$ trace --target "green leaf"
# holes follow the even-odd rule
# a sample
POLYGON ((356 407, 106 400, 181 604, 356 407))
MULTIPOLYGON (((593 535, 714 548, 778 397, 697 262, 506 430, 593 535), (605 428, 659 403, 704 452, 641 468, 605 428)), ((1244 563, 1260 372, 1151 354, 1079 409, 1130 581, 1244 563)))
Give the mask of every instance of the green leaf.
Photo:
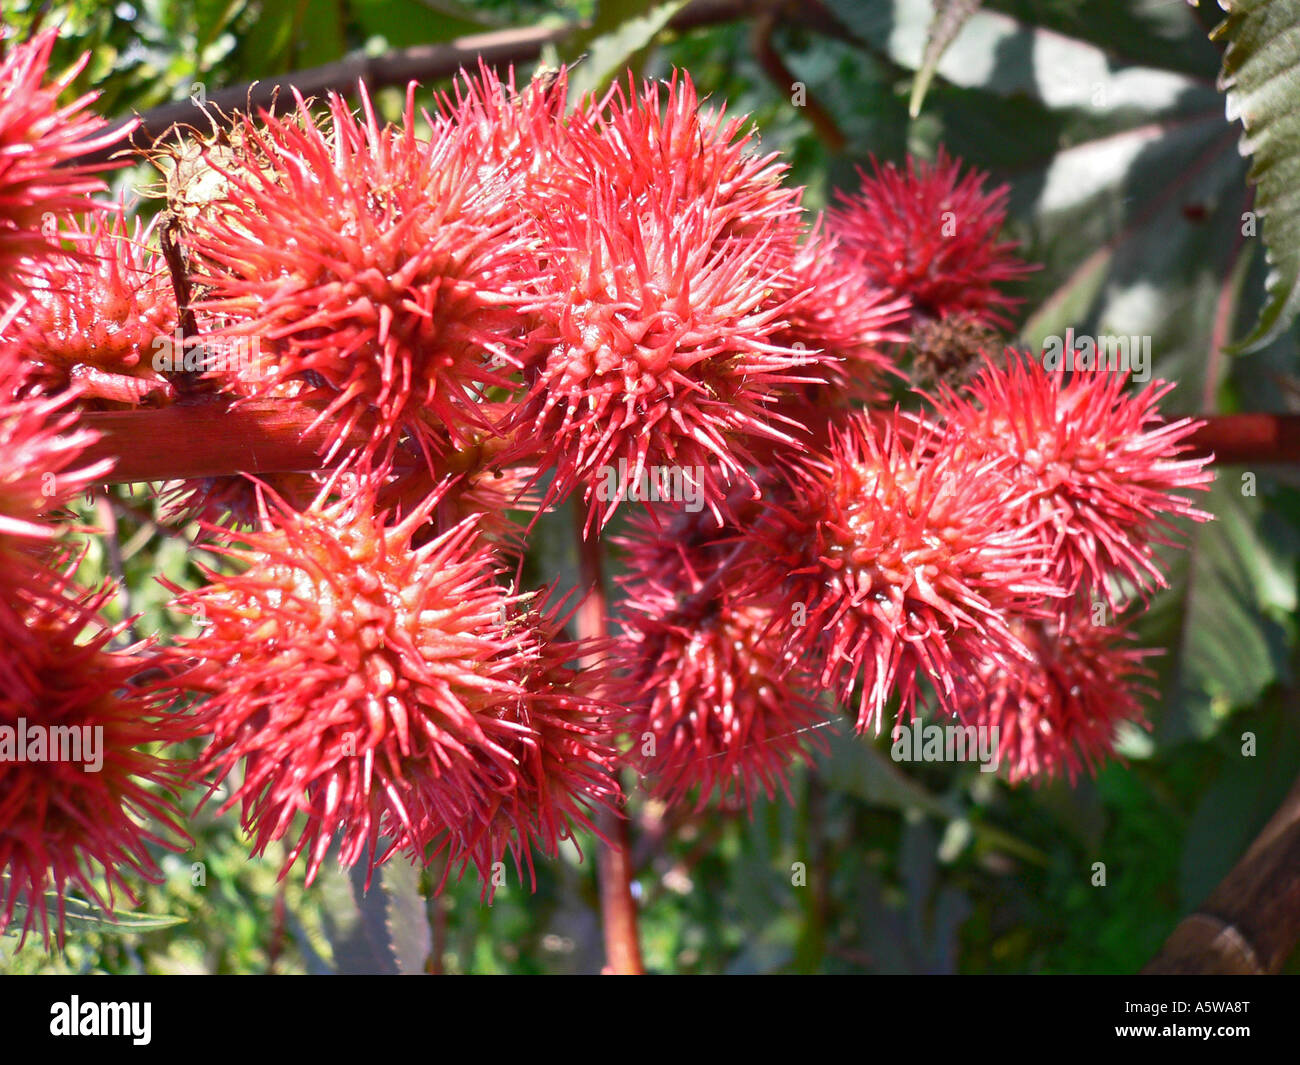
POLYGON ((402 48, 418 44, 446 41, 461 36, 478 34, 499 28, 499 24, 465 5, 447 0, 349 0, 348 8, 366 36, 382 38, 390 48, 402 48))
POLYGON ((1188 824, 1184 841, 1179 879, 1182 907, 1188 911, 1201 904, 1243 854, 1279 805, 1295 777, 1300 757, 1300 741, 1276 703, 1287 697, 1282 696, 1260 714, 1242 718, 1233 735, 1223 737, 1228 750, 1217 779, 1205 793, 1188 824), (1243 756, 1240 728, 1247 728, 1256 735, 1257 747, 1254 756, 1243 756))
MULTIPOLYGON (((968 813, 952 798, 935 796, 914 780, 869 738, 846 736, 831 728, 826 736, 831 755, 820 770, 828 788, 855 796, 869 804, 890 807, 904 812, 917 811, 946 822, 967 819, 968 813)), ((1046 864, 1046 858, 1039 850, 1013 835, 985 822, 975 820, 970 823, 975 836, 988 846, 1035 864, 1046 864)))
POLYGON ((263 0, 258 9, 258 17, 252 32, 246 34, 240 44, 239 59, 240 70, 250 77, 261 77, 283 73, 289 69, 288 61, 291 54, 297 5, 296 0, 263 0))
POLYGON ((346 50, 344 30, 344 16, 342 0, 308 0, 300 5, 296 16, 293 53, 293 65, 299 69, 323 65, 341 58, 346 50))
POLYGON ((1163 670, 1164 701, 1160 737, 1165 743, 1212 735, 1230 712, 1253 702, 1270 683, 1287 675, 1286 646, 1297 601, 1296 565, 1300 558, 1300 545, 1295 528, 1271 517, 1261 497, 1242 495, 1241 482, 1231 470, 1221 470, 1207 500, 1197 502, 1218 519, 1191 531, 1187 549, 1168 552, 1167 570, 1172 589, 1158 597, 1138 624, 1145 644, 1172 648, 1170 661, 1155 660, 1163 670))
POLYGON ((851 794, 867 803, 902 810, 916 809, 942 820, 954 813, 952 808, 913 780, 882 752, 869 738, 845 736, 836 729, 831 729, 825 734, 830 747, 830 756, 822 767, 822 776, 829 788, 851 794))
POLYGON ((937 0, 920 68, 915 75, 909 106, 909 113, 912 118, 918 117, 924 97, 942 56, 966 22, 981 6, 982 0, 937 0))
POLYGON ((235 0, 199 0, 194 6, 193 15, 195 26, 195 53, 205 65, 210 61, 214 62, 224 57, 224 51, 218 50, 219 54, 209 54, 219 36, 229 28, 240 12, 241 5, 235 0))
MULTIPOLYGON (((173 915, 158 915, 125 910, 102 911, 87 901, 73 897, 64 897, 63 902, 63 922, 68 931, 88 931, 110 935, 117 935, 155 931, 186 923, 186 918, 173 915)), ((52 926, 59 920, 59 895, 48 891, 43 898, 42 904, 52 926)), ((15 905, 14 925, 22 927, 28 907, 26 903, 20 902, 15 905)), ((2 879, 7 882, 10 877, 6 874, 2 879)))
POLYGON ((631 64, 633 57, 647 47, 675 14, 685 6, 686 0, 670 0, 666 3, 648 3, 644 0, 603 0, 590 27, 578 32, 564 42, 562 56, 572 63, 580 56, 586 56, 581 63, 575 66, 569 80, 569 91, 575 101, 587 92, 601 90, 612 80, 619 78, 631 64))
POLYGON ((349 872, 329 863, 323 865, 318 875, 324 931, 335 972, 345 975, 366 974, 395 974, 400 971, 390 946, 386 925, 385 896, 379 885, 373 882, 369 891, 365 889, 367 865, 361 861, 349 872))
POLYGON ((1288 327, 1300 309, 1300 107, 1300 0, 1244 0, 1230 4, 1228 18, 1213 32, 1213 39, 1227 41, 1219 84, 1227 93, 1227 118, 1241 121, 1244 129, 1239 150, 1253 159, 1248 178, 1257 188, 1255 210, 1264 222, 1262 231, 1270 270, 1266 284, 1268 299, 1252 332, 1233 347, 1236 352, 1252 352, 1270 343, 1288 327))
POLYGON ((427 903, 420 890, 421 872, 412 862, 395 857, 384 865, 382 871, 382 885, 386 901, 387 927, 390 947, 399 969, 406 974, 422 974, 426 972, 426 964, 433 949, 432 935, 427 916, 427 903))

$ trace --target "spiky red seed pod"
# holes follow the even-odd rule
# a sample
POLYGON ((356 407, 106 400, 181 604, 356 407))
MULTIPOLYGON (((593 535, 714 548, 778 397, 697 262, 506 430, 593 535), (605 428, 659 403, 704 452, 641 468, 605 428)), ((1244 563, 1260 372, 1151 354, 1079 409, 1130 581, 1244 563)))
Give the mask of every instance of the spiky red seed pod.
MULTIPOLYGON (((141 749, 157 741, 174 741, 188 734, 178 718, 163 714, 163 701, 130 688, 141 666, 138 646, 114 653, 105 648, 122 630, 103 621, 99 613, 111 590, 75 595, 68 590, 71 559, 59 556, 48 513, 84 490, 113 466, 109 458, 92 464, 78 462, 85 448, 98 438, 92 431, 73 429, 76 415, 66 409, 77 390, 51 397, 34 392, 30 372, 13 343, 0 343, 0 725, 17 730, 19 720, 43 728, 101 728, 103 764, 96 773, 85 773, 82 764, 17 761, 11 752, 0 758, 0 866, 9 874, 0 899, 0 926, 8 926, 20 901, 27 907, 23 934, 39 925, 47 940, 53 930, 61 940, 64 893, 69 885, 81 888, 101 907, 110 908, 117 892, 135 898, 129 876, 160 879, 145 842, 167 843, 142 823, 149 816, 178 835, 174 808, 151 790, 153 785, 172 786, 179 778, 167 761, 141 749), (54 925, 49 923, 44 896, 50 889, 59 895, 54 925), (107 896, 96 885, 102 874, 107 896)), ((12 313, 0 317, 0 336, 10 328, 12 313)))
POLYGON ((154 369, 155 355, 169 354, 176 337, 177 311, 172 285, 160 256, 148 244, 154 224, 128 223, 123 212, 95 215, 86 223, 70 223, 63 232, 76 245, 76 254, 55 254, 40 264, 12 330, 21 358, 28 364, 32 383, 54 393, 78 384, 82 404, 103 400, 136 405, 152 393, 169 399, 174 391, 164 374, 154 369))
POLYGON ((609 187, 627 210, 651 196, 672 210, 704 202, 716 205, 722 224, 717 234, 718 242, 748 243, 759 238, 773 245, 777 254, 792 257, 802 232, 802 188, 784 183, 788 167, 777 152, 759 154, 754 131, 746 117, 727 116, 725 107, 705 108, 688 73, 676 70, 666 82, 647 80, 640 89, 629 73, 627 90, 616 84, 601 108, 593 101, 575 117, 571 150, 577 158, 578 178, 588 188, 609 187))
MULTIPOLYGON (((524 754, 540 744, 538 731, 519 715, 530 696, 523 679, 542 657, 534 627, 510 619, 520 601, 496 581, 500 567, 469 521, 413 550, 411 541, 437 498, 390 527, 373 510, 373 490, 363 487, 345 502, 319 503, 298 514, 278 504, 265 509, 262 530, 239 534, 240 546, 221 549, 248 568, 182 597, 208 621, 202 635, 183 641, 178 650, 199 662, 174 683, 208 696, 199 716, 214 738, 203 762, 222 778, 242 759, 244 779, 228 803, 239 803, 258 852, 287 833, 299 813, 307 819, 288 861, 306 852, 309 878, 314 876, 336 832, 341 836, 340 859, 349 866, 366 856, 371 869, 398 848, 421 858, 446 847, 453 862, 474 861, 485 879, 508 843, 501 819, 523 821, 518 803, 524 754), (387 852, 375 855, 381 834, 394 841, 387 852), (212 664, 233 661, 240 667, 229 675, 212 664)), ((524 827, 518 841, 521 846, 540 836, 524 827)), ((602 801, 603 794, 578 794, 573 801, 602 801)))
POLYGON ((108 147, 129 134, 135 123, 109 134, 98 135, 107 122, 85 109, 99 94, 90 93, 60 107, 57 99, 74 81, 91 56, 88 52, 74 66, 47 82, 46 75, 57 31, 50 29, 12 47, 0 61, 0 309, 23 291, 33 274, 33 260, 58 249, 55 216, 88 211, 95 206, 90 197, 106 187, 95 175, 107 165, 66 165, 81 154, 108 147))
POLYGON ((792 766, 810 758, 818 727, 826 722, 817 705, 804 694, 807 680, 798 662, 786 651, 769 609, 738 594, 735 586, 743 571, 738 561, 746 546, 742 530, 759 518, 760 504, 736 497, 737 524, 718 528, 707 512, 692 513, 680 508, 660 525, 652 511, 639 521, 633 535, 621 541, 626 553, 619 627, 613 658, 623 666, 612 686, 610 698, 627 709, 625 726, 633 741, 628 760, 648 779, 655 794, 674 804, 696 789, 699 808, 716 792, 721 799, 735 795, 749 805, 761 792, 771 798, 778 788, 788 794, 787 775, 792 766))
POLYGON ((597 497, 602 474, 623 462, 636 479, 650 466, 675 467, 697 480, 712 509, 719 509, 733 483, 749 484, 750 442, 764 438, 792 445, 791 426, 769 412, 780 388, 814 379, 806 370, 828 356, 783 345, 777 339, 804 293, 793 271, 801 231, 799 189, 782 185, 783 166, 750 152, 742 121, 703 115, 689 77, 674 77, 661 104, 660 86, 614 96, 607 112, 575 119, 570 130, 571 171, 556 180, 567 195, 547 197, 536 211, 546 265, 528 310, 539 324, 538 339, 550 344, 524 367, 528 392, 512 425, 521 431, 521 446, 541 444, 556 456, 550 499, 583 487, 591 522, 604 526, 622 500, 597 497))
POLYGON ((553 347, 524 373, 530 387, 516 418, 524 448, 545 441, 557 465, 548 498, 561 498, 581 486, 589 508, 589 522, 604 527, 622 500, 598 496, 603 474, 623 461, 634 480, 651 466, 678 467, 702 490, 712 510, 721 506, 732 483, 750 483, 746 435, 794 444, 788 432, 773 425, 766 412, 780 387, 809 379, 798 371, 815 356, 778 346, 769 339, 783 323, 783 307, 767 300, 775 276, 762 243, 715 252, 714 244, 723 221, 708 204, 670 213, 666 204, 651 198, 640 217, 622 214, 613 196, 594 192, 587 203, 556 210, 546 223, 549 249, 543 284, 552 286, 546 298, 531 308, 555 333, 553 347))
MULTIPOLYGON (((14 552, 42 552, 58 532, 44 516, 85 490, 113 467, 112 459, 78 465, 79 456, 99 437, 93 431, 73 428, 77 415, 66 409, 72 395, 48 397, 29 394, 31 385, 29 371, 14 345, 0 342, 0 586, 26 564, 15 561, 14 552)), ((0 335, 7 325, 0 321, 0 335)))
POLYGON ((905 328, 909 314, 909 301, 873 287, 843 256, 834 237, 828 236, 819 219, 799 249, 793 264, 793 283, 786 293, 792 298, 785 313, 788 325, 772 339, 783 347, 827 356, 800 371, 816 382, 783 388, 769 415, 773 420, 805 431, 792 431, 800 446, 794 450, 780 441, 756 440, 753 451, 760 468, 782 467, 806 449, 826 451, 834 425, 850 406, 883 404, 887 398, 889 379, 903 377, 896 361, 899 346, 909 338, 905 328))
POLYGON ((535 885, 532 851, 554 858, 562 840, 576 841, 575 830, 580 828, 602 835, 593 812, 615 809, 624 802, 616 774, 619 755, 613 739, 621 720, 622 709, 608 698, 608 662, 599 656, 607 650, 607 643, 567 641, 561 637, 558 608, 552 612, 531 611, 517 618, 515 624, 531 626, 538 642, 516 679, 527 694, 498 712, 502 720, 515 722, 520 730, 506 744, 515 758, 517 781, 510 801, 501 805, 494 820, 485 827, 474 862, 484 879, 486 895, 493 889, 485 871, 508 849, 522 878, 535 885), (581 660, 579 668, 569 664, 581 660))
POLYGON ((772 631, 772 613, 763 607, 725 602, 687 623, 628 608, 619 658, 635 663, 616 697, 628 707, 633 759, 638 771, 647 776, 654 795, 675 804, 695 789, 699 809, 716 793, 720 800, 734 794, 750 805, 760 792, 771 798, 779 788, 789 797, 788 774, 792 766, 811 759, 810 741, 825 720, 816 703, 805 695, 794 657, 782 648, 782 635, 772 631))
POLYGON ((444 426, 456 439, 465 427, 484 424, 475 393, 487 384, 509 386, 508 363, 524 339, 524 323, 502 291, 504 280, 516 267, 523 245, 511 234, 516 208, 507 185, 480 180, 474 153, 466 150, 454 128, 439 123, 430 142, 416 138, 413 94, 409 94, 402 126, 380 126, 364 93, 360 122, 338 96, 329 98, 329 131, 299 97, 297 114, 289 118, 243 116, 229 145, 208 153, 209 164, 228 181, 230 197, 195 215, 187 239, 198 263, 193 281, 206 291, 195 307, 230 323, 211 332, 214 342, 259 344, 250 376, 235 383, 245 395, 272 395, 286 382, 323 383, 332 400, 327 414, 335 449, 363 419, 373 414, 376 426, 357 458, 385 462, 405 432, 427 449, 444 426))
POLYGON ((817 671, 819 684, 845 701, 858 684, 857 729, 879 728, 885 704, 896 692, 904 715, 912 710, 922 678, 930 684, 941 706, 950 707, 957 680, 984 658, 1010 663, 1026 653, 1006 622, 1007 611, 1028 610, 1058 591, 1046 578, 1042 545, 1033 526, 1008 523, 1005 481, 994 475, 999 460, 972 461, 941 442, 938 429, 921 421, 904 432, 898 415, 888 422, 864 413, 849 417, 837 430, 828 459, 807 462, 791 481, 792 498, 756 529, 749 581, 753 594, 772 603, 788 647, 817 671))
POLYGON ((1125 578, 1142 591, 1168 583, 1155 561, 1152 545, 1174 539, 1173 518, 1207 521, 1211 517, 1177 493, 1189 489, 1206 489, 1213 478, 1207 456, 1191 454, 1186 440, 1202 424, 1186 418, 1170 422, 1160 417, 1158 404, 1174 385, 1154 380, 1138 391, 1127 391, 1128 373, 1105 371, 1079 372, 1067 381, 1062 373, 1049 371, 1028 355, 1011 352, 1000 365, 987 364, 960 395, 943 388, 938 406, 955 444, 977 460, 1001 456, 1019 502, 1005 514, 1012 523, 1034 522, 1052 560, 1052 578, 1068 593, 1103 594, 1114 611, 1119 609, 1111 578, 1125 578))
MULTIPOLYGON (((408 826, 392 830, 392 851, 403 850, 416 860, 427 862, 445 851, 447 855, 440 891, 451 868, 474 866, 480 878, 484 898, 491 899, 498 884, 494 869, 509 853, 522 882, 535 887, 534 852, 554 859, 563 840, 576 842, 579 828, 601 835, 594 812, 614 809, 624 801, 617 778, 618 753, 612 738, 622 712, 602 696, 607 672, 604 661, 590 659, 604 645, 568 641, 558 636, 560 626, 555 613, 519 609, 507 625, 524 640, 524 648, 507 677, 517 686, 514 695, 501 693, 478 711, 501 727, 496 742, 509 755, 509 775, 484 802, 478 814, 451 821, 431 835, 427 824, 413 833, 408 826), (583 658, 582 669, 568 664, 583 658)), ((445 788, 437 778, 446 771, 429 758, 406 762, 407 788, 420 796, 445 788)))
POLYGON ((1045 620, 1016 619, 1012 627, 1031 655, 1009 666, 986 660, 963 684, 955 709, 963 723, 998 729, 998 761, 1012 782, 1049 779, 1065 773, 1072 784, 1082 768, 1092 774, 1113 752, 1118 724, 1125 721, 1148 728, 1139 696, 1149 691, 1142 681, 1152 675, 1142 662, 1154 652, 1130 647, 1131 634, 1121 625, 1095 624, 1088 604, 1076 602, 1060 617, 1045 620))
POLYGON ((110 627, 99 614, 112 589, 72 597, 63 586, 0 601, 0 725, 10 730, 15 749, 0 756, 0 868, 8 875, 0 899, 0 927, 8 926, 20 901, 26 908, 23 932, 39 926, 48 943, 52 930, 62 941, 64 905, 69 888, 79 889, 105 911, 113 909, 118 893, 135 903, 139 878, 157 884, 162 878, 148 845, 184 850, 180 814, 167 792, 176 792, 184 776, 181 766, 152 750, 153 745, 178 742, 192 734, 184 717, 168 712, 167 700, 132 685, 147 660, 140 653, 143 643, 115 652, 107 648, 126 623, 110 627), (61 753, 82 759, 35 760, 36 728, 43 730, 47 759, 57 736, 61 753), (45 894, 52 891, 58 896, 53 927, 46 912, 45 894), (27 735, 26 760, 18 759, 19 731, 27 735))
POLYGON ((794 299, 786 314, 788 325, 775 339, 783 346, 826 353, 836 359, 810 368, 810 373, 832 387, 810 386, 803 390, 813 399, 832 391, 841 402, 844 398, 873 403, 883 399, 883 381, 889 376, 901 376, 890 348, 907 341, 908 300, 871 285, 847 263, 836 239, 828 235, 819 218, 799 248, 791 266, 794 280, 789 293, 794 299))
POLYGON ((905 173, 891 163, 881 166, 873 157, 871 175, 860 170, 861 188, 854 194, 839 193, 839 206, 830 212, 831 229, 842 242, 847 254, 873 285, 910 299, 916 313, 933 319, 958 311, 974 312, 991 324, 1010 326, 1007 312, 1021 302, 1002 293, 997 285, 1022 278, 1032 268, 1014 257, 1015 243, 996 240, 1006 215, 1007 186, 985 191, 986 174, 972 168, 963 174, 960 162, 949 158, 941 148, 933 164, 910 157, 905 173))
MULTIPOLYGON (((566 192, 565 181, 582 179, 581 170, 571 164, 566 111, 568 102, 567 69, 536 75, 531 83, 517 90, 512 67, 504 80, 480 59, 479 71, 473 77, 462 70, 450 93, 439 98, 439 121, 457 131, 465 152, 474 157, 481 182, 508 185, 511 193, 534 205, 553 191, 566 192)), ((581 113, 591 114, 592 100, 578 104, 581 113)), ((526 226, 530 219, 521 215, 520 222, 526 226)))

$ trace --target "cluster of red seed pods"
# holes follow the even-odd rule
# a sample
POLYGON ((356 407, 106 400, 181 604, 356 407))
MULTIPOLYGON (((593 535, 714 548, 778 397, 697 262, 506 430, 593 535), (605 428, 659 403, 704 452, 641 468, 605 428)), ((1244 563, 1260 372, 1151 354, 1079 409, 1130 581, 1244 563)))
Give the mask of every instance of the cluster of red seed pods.
POLYGON ((257 851, 282 838, 313 876, 336 840, 343 863, 375 866, 394 854, 489 873, 508 853, 522 873, 624 800, 619 771, 628 765, 667 801, 774 792, 837 704, 850 708, 861 731, 924 705, 966 723, 997 723, 1012 780, 1075 770, 1108 754, 1117 718, 1140 719, 1140 663, 1114 614, 1162 581, 1153 550, 1173 517, 1205 518, 1177 493, 1209 481, 1202 462, 1183 455, 1191 423, 1160 421, 1161 384, 1130 393, 1122 374, 1054 375, 1030 356, 985 344, 1017 303, 999 287, 1027 273, 1000 235, 1006 196, 952 160, 875 169, 826 219, 810 219, 779 158, 760 152, 755 131, 700 97, 686 74, 570 102, 563 73, 520 89, 482 69, 424 113, 411 90, 399 121, 381 122, 363 89, 357 111, 336 96, 280 115, 236 115, 216 133, 161 152, 173 255, 158 250, 159 226, 129 227, 84 168, 64 165, 103 139, 86 101, 56 105, 75 71, 45 84, 50 34, 12 48, 0 67, 0 146, 0 204, 0 628, 0 726, 24 717, 103 727, 110 751, 98 776, 0 760, 0 862, 8 873, 0 923, 45 891, 157 875, 145 843, 181 833, 170 790, 227 781, 257 851), (198 635, 114 650, 102 589, 77 591, 45 515, 104 479, 103 465, 77 465, 90 437, 74 427, 77 410, 171 406, 197 394, 231 403, 312 404, 326 433, 317 473, 185 480, 168 489, 224 562, 175 604, 201 622, 198 635), (571 613, 547 590, 516 587, 530 531, 543 513, 571 501, 589 540, 629 510, 614 634, 566 634, 571 613), (960 372, 907 388, 919 337, 948 336, 960 372), (171 764, 150 745, 207 737, 195 765, 171 764), (179 344, 200 371, 156 358, 179 344))

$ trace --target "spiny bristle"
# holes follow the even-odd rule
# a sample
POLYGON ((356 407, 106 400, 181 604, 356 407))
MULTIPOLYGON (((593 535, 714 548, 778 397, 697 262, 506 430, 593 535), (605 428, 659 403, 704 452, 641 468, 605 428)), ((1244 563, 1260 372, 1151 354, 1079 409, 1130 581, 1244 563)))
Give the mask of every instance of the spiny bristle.
POLYGON ((1026 653, 1006 623, 1006 610, 1029 609, 1045 598, 1061 594, 1046 578, 1045 554, 1032 525, 1008 526, 1002 520, 1007 503, 1002 481, 993 475, 998 460, 972 462, 944 443, 938 427, 922 422, 905 429, 899 416, 887 421, 864 414, 848 418, 837 433, 829 456, 805 464, 791 480, 792 500, 775 511, 758 535, 759 546, 752 554, 750 584, 755 593, 780 604, 773 611, 788 646, 818 674, 818 683, 846 702, 858 687, 858 730, 880 726, 885 705, 896 694, 904 713, 911 712, 921 680, 929 683, 942 705, 949 705, 957 679, 985 656, 1008 662, 1026 653))
POLYGON ((307 819, 288 861, 304 854, 313 877, 335 835, 341 836, 340 857, 349 866, 365 857, 371 870, 397 849, 419 857, 446 848, 452 863, 473 862, 486 882, 507 847, 520 858, 535 844, 551 854, 579 806, 605 803, 618 787, 600 768, 607 755, 583 730, 600 717, 595 703, 563 701, 554 690, 561 663, 553 661, 537 626, 526 618, 528 597, 511 593, 499 582, 500 564, 469 520, 415 549, 410 540, 437 501, 436 495, 396 526, 374 511, 373 487, 356 495, 295 512, 271 500, 261 530, 244 533, 224 552, 247 567, 181 598, 208 623, 200 636, 182 642, 177 653, 199 661, 176 684, 208 695, 200 719, 214 736, 203 765, 223 777, 242 759, 244 780, 228 802, 239 804, 258 851, 288 832, 297 813, 307 819), (593 769, 564 774, 542 744, 566 742, 588 751, 593 769), (211 662, 239 662, 234 676, 215 676, 211 662), (381 835, 392 840, 389 851, 375 854, 381 835), (541 675, 553 690, 529 687, 541 675))
POLYGON ((69 165, 80 155, 109 147, 131 134, 134 122, 105 135, 106 120, 86 110, 99 94, 91 93, 61 107, 57 98, 70 86, 90 59, 89 51, 65 73, 47 81, 48 64, 58 31, 50 28, 8 50, 0 62, 0 143, 6 147, 0 155, 0 310, 22 293, 35 275, 34 266, 41 258, 59 250, 58 217, 99 208, 91 197, 106 186, 96 175, 120 163, 69 165))
POLYGON ((853 263, 873 285, 909 299, 917 315, 936 319, 958 311, 977 314, 992 325, 1010 327, 1008 312, 1020 302, 1000 291, 997 285, 1022 278, 1031 268, 1014 257, 1015 243, 996 240, 1006 215, 1007 186, 984 191, 987 175, 973 169, 962 173, 960 164, 941 149, 933 164, 911 158, 905 173, 891 163, 882 166, 873 158, 871 175, 860 171, 861 188, 853 194, 839 193, 840 205, 830 212, 831 231, 838 236, 853 263))
POLYGON ((1205 489, 1213 478, 1206 456, 1191 454, 1185 441, 1200 424, 1186 418, 1167 423, 1159 416, 1158 402, 1174 386, 1154 380, 1138 391, 1127 391, 1128 373, 1107 371, 1079 372, 1068 381, 1026 354, 1012 352, 997 365, 990 362, 961 394, 942 388, 938 411, 946 420, 955 445, 975 459, 1004 458, 1004 475, 1017 502, 1005 512, 1008 523, 1035 522, 1044 545, 1052 554, 1052 577, 1069 595, 1079 591, 1102 596, 1118 611, 1117 578, 1129 581, 1140 591, 1167 584, 1154 558, 1152 544, 1169 541, 1174 517, 1202 521, 1211 517, 1177 493, 1187 489, 1205 489))

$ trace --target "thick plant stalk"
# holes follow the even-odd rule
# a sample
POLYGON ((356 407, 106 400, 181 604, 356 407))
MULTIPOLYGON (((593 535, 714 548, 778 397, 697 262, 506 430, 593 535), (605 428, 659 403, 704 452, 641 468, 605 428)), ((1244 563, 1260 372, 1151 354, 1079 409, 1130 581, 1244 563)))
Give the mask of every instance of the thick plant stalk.
POLYGON ((106 479, 110 484, 250 474, 317 470, 326 465, 321 457, 329 438, 327 424, 313 425, 325 404, 266 400, 231 405, 227 400, 206 397, 155 409, 83 413, 79 426, 96 430, 101 438, 84 453, 86 465, 109 456, 117 462, 106 479))
POLYGON ((642 975, 644 970, 640 949, 636 905, 631 893, 632 870, 629 826, 625 818, 604 814, 602 829, 614 841, 612 846, 602 845, 597 855, 603 926, 607 960, 605 973, 612 975, 642 975))
POLYGON ((1218 463, 1280 463, 1291 464, 1300 463, 1300 414, 1244 413, 1205 417, 1205 424, 1190 438, 1195 447, 1214 454, 1218 463))
MULTIPOLYGON (((227 475, 311 471, 328 466, 321 455, 329 435, 324 424, 312 426, 324 406, 323 402, 260 400, 233 405, 216 397, 193 398, 167 407, 125 411, 85 412, 79 425, 99 431, 102 438, 85 452, 87 464, 109 456, 118 460, 106 483, 125 483, 227 475)), ((1198 451, 1214 453, 1217 463, 1300 464, 1300 415, 1252 413, 1203 417, 1205 423, 1189 440, 1198 451)), ((360 430, 349 443, 360 443, 363 434, 360 430)))
POLYGON ((1255 841, 1197 912, 1182 920, 1159 953, 1143 970, 1143 974, 1273 974, 1279 971, 1300 941, 1300 782, 1298 778, 1284 802, 1255 841))
MULTIPOLYGON (((645 973, 640 949, 636 903, 632 893, 633 872, 630 835, 627 819, 607 810, 600 815, 599 827, 608 842, 599 846, 597 857, 602 923, 606 953, 605 973, 615 975, 639 975, 645 973)), ((580 638, 603 638, 607 631, 607 624, 602 543, 597 539, 584 539, 582 515, 575 508, 575 532, 583 577, 589 592, 576 614, 580 638)))

